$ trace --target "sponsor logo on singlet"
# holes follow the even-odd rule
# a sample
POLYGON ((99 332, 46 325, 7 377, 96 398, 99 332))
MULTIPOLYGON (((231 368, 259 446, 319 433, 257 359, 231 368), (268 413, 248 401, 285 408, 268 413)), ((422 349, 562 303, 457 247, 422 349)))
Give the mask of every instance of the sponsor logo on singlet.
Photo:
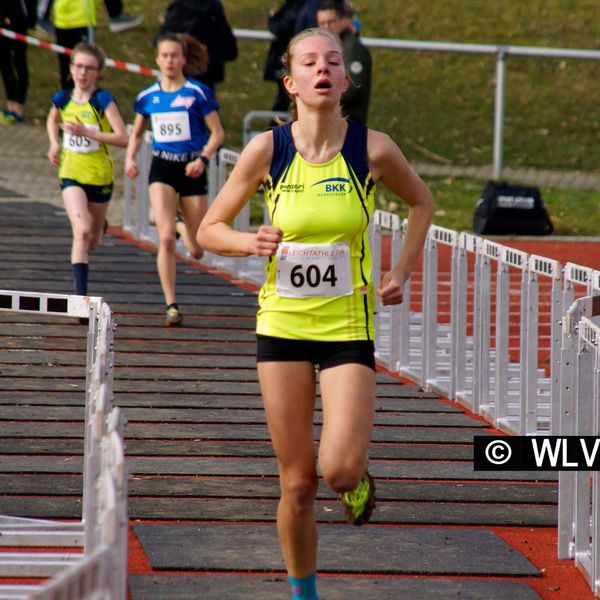
POLYGON ((341 177, 333 177, 318 181, 311 186, 311 188, 317 188, 317 196, 330 195, 348 195, 353 189, 349 179, 341 177))
POLYGON ((189 109, 195 101, 195 97, 186 97, 179 95, 171 102, 170 107, 175 108, 180 107, 184 107, 187 109, 189 109))
POLYGON ((291 183, 282 183, 279 188, 281 193, 304 193, 304 183, 297 184, 291 183))

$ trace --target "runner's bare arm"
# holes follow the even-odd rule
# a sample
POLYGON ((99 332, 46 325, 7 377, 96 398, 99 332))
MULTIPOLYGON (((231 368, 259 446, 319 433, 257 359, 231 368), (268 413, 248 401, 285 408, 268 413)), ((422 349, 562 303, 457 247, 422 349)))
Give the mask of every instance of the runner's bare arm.
POLYGON ((47 132, 50 143, 50 146, 47 155, 51 163, 58 166, 60 163, 60 151, 61 151, 59 134, 60 114, 58 109, 54 106, 52 106, 48 114, 46 125, 47 132))
POLYGON ((233 230, 232 225, 234 219, 258 188, 267 178, 273 152, 272 132, 265 132, 252 139, 242 152, 232 172, 210 207, 201 224, 197 236, 198 243, 207 250, 219 254, 231 256, 245 256, 252 255, 267 256, 275 254, 282 235, 281 229, 264 224, 255 232, 244 232, 233 230))
POLYGON ((125 162, 125 172, 128 177, 133 178, 137 177, 139 171, 137 163, 135 159, 142 139, 142 136, 147 124, 147 119, 139 113, 136 114, 132 130, 127 147, 125 162))
POLYGON ((414 265, 422 250, 426 235, 430 225, 433 209, 433 199, 427 186, 411 167, 401 151, 387 134, 370 130, 368 137, 368 150, 371 173, 376 181, 380 180, 397 196, 409 205, 408 225, 401 253, 389 273, 385 274, 377 291, 384 305, 402 303, 403 285, 410 275, 414 265))

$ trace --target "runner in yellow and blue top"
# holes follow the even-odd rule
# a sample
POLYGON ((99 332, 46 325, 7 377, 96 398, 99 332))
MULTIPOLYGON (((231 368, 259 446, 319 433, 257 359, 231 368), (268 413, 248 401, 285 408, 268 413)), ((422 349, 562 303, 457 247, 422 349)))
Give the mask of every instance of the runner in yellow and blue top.
POLYGON ((112 94, 95 86, 104 62, 104 53, 98 47, 81 42, 73 50, 70 69, 74 84, 74 89, 57 92, 53 97, 46 124, 50 143, 48 154, 50 161, 59 167, 59 176, 65 208, 71 224, 73 235, 71 254, 75 293, 87 296, 89 252, 96 248, 100 242, 107 225, 106 214, 112 194, 114 173, 111 145, 126 147, 128 139, 124 123, 112 94))
POLYGON ((207 55, 200 55, 200 44, 190 37, 179 34, 164 34, 157 39, 157 63, 161 72, 160 80, 139 93, 135 102, 136 115, 127 152, 125 171, 129 177, 137 177, 139 170, 135 159, 146 124, 151 121, 153 135, 152 146, 153 156, 149 177, 149 193, 159 237, 157 266, 166 304, 166 325, 180 325, 182 319, 175 293, 176 265, 175 257, 176 235, 180 234, 191 256, 198 260, 204 252, 196 240, 196 233, 206 209, 207 197, 207 179, 206 168, 210 159, 218 150, 224 139, 224 134, 218 113, 218 105, 211 90, 205 85, 186 76, 184 69, 191 65, 197 72, 199 66, 190 60, 192 56, 203 56, 206 67, 207 55), (184 220, 176 226, 178 195, 184 220))
POLYGON ((267 181, 265 199, 272 224, 285 232, 277 257, 267 260, 266 281, 260 292, 260 308, 257 321, 257 334, 282 338, 327 341, 374 340, 374 331, 372 317, 374 303, 368 231, 368 226, 374 209, 373 184, 366 158, 366 128, 348 122, 347 133, 340 152, 324 164, 309 164, 296 149, 290 123, 273 130, 274 157, 267 181))
POLYGON ((368 472, 368 449, 373 423, 375 391, 375 368, 373 334, 374 293, 385 306, 402 302, 404 285, 420 253, 431 219, 433 200, 427 187, 411 168, 397 145, 387 135, 344 120, 340 100, 349 83, 340 38, 324 30, 309 28, 290 41, 285 62, 288 70, 283 82, 296 110, 291 123, 255 136, 241 154, 234 169, 205 216, 198 233, 198 241, 209 251, 232 256, 258 255, 267 257, 266 280, 261 290, 257 327, 258 374, 270 433, 279 466, 281 496, 277 514, 278 533, 294 599, 316 600, 317 534, 314 504, 318 485, 313 426, 318 366, 322 409, 322 425, 318 454, 319 471, 327 484, 341 496, 348 522, 358 525, 368 522, 375 504, 375 486, 368 472), (372 282, 367 229, 373 213, 374 186, 379 180, 409 206, 408 226, 400 256, 380 282, 372 282), (230 225, 260 185, 265 185, 265 196, 271 223, 253 232, 238 232, 230 225))

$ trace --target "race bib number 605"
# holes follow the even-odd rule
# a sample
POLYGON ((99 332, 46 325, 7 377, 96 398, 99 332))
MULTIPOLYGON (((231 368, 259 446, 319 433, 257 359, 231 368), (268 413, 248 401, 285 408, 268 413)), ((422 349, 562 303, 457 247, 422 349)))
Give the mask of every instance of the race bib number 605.
MULTIPOLYGON (((96 140, 85 136, 72 134, 65 131, 63 134, 63 147, 67 150, 80 154, 84 154, 96 152, 100 149, 99 142, 96 140)), ((91 130, 100 131, 100 127, 96 124, 86 124, 86 127, 91 130)))
POLYGON ((348 245, 344 243, 332 244, 316 244, 282 243, 278 247, 277 258, 276 291, 279 296, 293 298, 313 297, 317 296, 328 297, 350 295, 352 291, 352 281, 350 261, 350 251, 348 245))

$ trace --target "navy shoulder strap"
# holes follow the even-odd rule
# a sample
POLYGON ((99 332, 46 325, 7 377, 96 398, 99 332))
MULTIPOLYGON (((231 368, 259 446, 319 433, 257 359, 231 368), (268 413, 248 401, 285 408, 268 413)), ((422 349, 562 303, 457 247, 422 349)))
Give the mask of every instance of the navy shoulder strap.
POLYGON ((342 150, 342 155, 346 161, 351 167, 360 183, 363 185, 369 172, 367 148, 367 128, 363 125, 348 121, 348 129, 342 150))
POLYGON ((104 108, 105 108, 102 104, 100 97, 102 90, 98 89, 95 89, 89 101, 90 104, 94 110, 100 118, 104 115, 104 108))
POLYGON ((56 92, 53 98, 53 102, 58 109, 61 110, 65 107, 69 100, 71 96, 71 90, 60 90, 62 91, 56 92))
POLYGON ((291 133, 291 122, 272 129, 273 139, 273 155, 270 169, 270 173, 274 187, 284 173, 291 162, 296 152, 291 133))

